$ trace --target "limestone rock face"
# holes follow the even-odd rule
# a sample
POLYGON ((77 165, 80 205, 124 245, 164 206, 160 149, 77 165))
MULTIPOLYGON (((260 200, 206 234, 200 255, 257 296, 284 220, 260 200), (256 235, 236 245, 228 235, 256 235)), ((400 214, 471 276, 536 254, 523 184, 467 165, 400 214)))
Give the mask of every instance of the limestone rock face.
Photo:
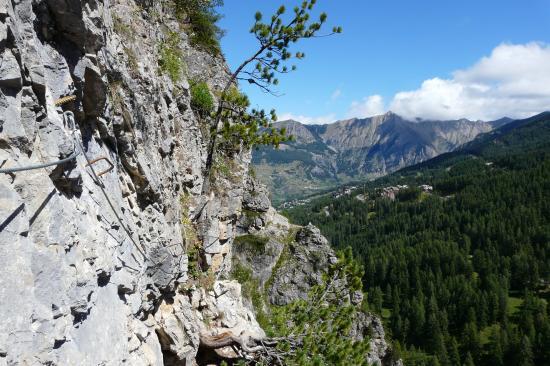
POLYGON ((267 212, 271 206, 271 203, 269 199, 269 193, 265 185, 261 184, 251 177, 247 179, 243 200, 243 204, 244 208, 252 211, 261 212, 267 212))
POLYGON ((215 336, 226 333, 258 339, 265 336, 238 282, 228 279, 234 257, 251 264, 263 287, 269 283, 274 303, 284 303, 302 296, 307 287, 319 280, 323 266, 335 258, 326 241, 312 226, 298 231, 271 207, 266 188, 248 177, 250 151, 241 151, 217 163, 230 165, 229 173, 206 174, 205 167, 209 138, 209 124, 194 113, 190 104, 190 80, 206 81, 214 95, 225 85, 229 76, 225 61, 191 46, 185 32, 179 32, 178 52, 183 56, 182 74, 176 82, 159 70, 159 47, 179 24, 162 6, 162 2, 137 0, 0 0, 0 170, 52 162, 76 155, 75 159, 56 165, 0 175, 0 365, 196 365, 201 363, 200 335, 215 336), (269 237, 265 254, 254 256, 233 248, 236 234, 253 233, 269 237), (284 266, 276 267, 282 258, 295 257, 284 266), (271 281, 273 274, 280 271, 280 280, 271 281), (209 178, 211 190, 202 190, 209 178), (196 273, 199 262, 203 272, 196 273))
POLYGON ((201 291, 201 300, 205 309, 198 314, 203 320, 202 329, 202 333, 209 333, 214 335, 228 331, 236 335, 246 333, 249 337, 260 338, 265 337, 265 333, 258 324, 255 319, 253 313, 242 305, 242 300, 241 285, 236 281, 223 280, 215 282, 212 289, 205 291, 201 291))
MULTIPOLYGON (((199 332, 204 328, 204 309, 226 320, 208 331, 238 328, 261 334, 254 317, 239 301, 240 292, 234 289, 223 296, 204 295, 206 307, 191 300, 200 289, 181 289, 188 281, 187 241, 182 229, 182 219, 190 220, 205 248, 205 264, 216 276, 230 266, 230 251, 241 206, 250 154, 242 151, 233 160, 232 177, 218 177, 211 195, 202 196, 208 129, 190 108, 189 79, 203 78, 214 92, 229 79, 224 61, 191 47, 184 32, 178 32, 186 71, 176 83, 159 70, 159 46, 167 36, 167 29, 178 29, 177 22, 164 12, 160 2, 92 0, 0 1, 0 170, 60 160, 84 148, 77 158, 62 165, 0 175, 0 364, 57 365, 162 365, 169 361, 193 363, 199 347, 199 332), (93 165, 96 173, 109 170, 97 180, 86 159, 103 158, 93 165), (185 208, 181 197, 187 197, 185 208)), ((216 283, 214 292, 224 283, 216 283)))
POLYGON ((370 351, 367 357, 369 364, 378 365, 404 366, 402 360, 393 360, 389 347, 385 339, 385 332, 380 318, 367 313, 360 312, 352 326, 352 333, 355 338, 359 340, 366 338, 370 338, 370 351))
POLYGON ((268 289, 270 302, 277 305, 285 305, 299 299, 306 299, 310 288, 321 283, 323 270, 327 268, 331 263, 335 263, 337 259, 329 245, 327 239, 321 235, 319 229, 310 224, 310 225, 300 229, 297 233, 294 241, 289 244, 289 252, 284 263, 274 275, 272 286, 268 289))
POLYGON ((5 49, 1 59, 0 70, 0 86, 7 87, 20 88, 22 80, 18 62, 13 54, 10 49, 5 49))

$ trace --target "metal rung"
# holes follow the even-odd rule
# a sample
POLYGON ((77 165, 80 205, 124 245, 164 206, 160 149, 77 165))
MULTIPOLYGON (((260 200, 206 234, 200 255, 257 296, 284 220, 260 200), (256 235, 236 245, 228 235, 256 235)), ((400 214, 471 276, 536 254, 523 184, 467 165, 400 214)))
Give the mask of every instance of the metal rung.
POLYGON ((84 166, 90 166, 102 160, 105 160, 110 166, 110 167, 103 171, 98 173, 97 174, 98 177, 103 175, 109 172, 114 169, 114 166, 107 157, 103 156, 92 160, 87 164, 84 166))

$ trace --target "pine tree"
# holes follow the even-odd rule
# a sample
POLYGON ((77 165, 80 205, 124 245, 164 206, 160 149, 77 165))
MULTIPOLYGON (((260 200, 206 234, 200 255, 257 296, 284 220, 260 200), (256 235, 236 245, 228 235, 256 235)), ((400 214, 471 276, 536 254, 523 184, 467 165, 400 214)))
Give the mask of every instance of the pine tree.
POLYGON ((449 351, 449 360, 451 365, 454 366, 461 366, 460 358, 459 347, 458 343, 454 337, 452 337, 450 342, 449 351))
POLYGON ((532 366, 534 365, 533 354, 530 340, 529 339, 526 335, 524 335, 521 341, 518 357, 518 366, 532 366))
POLYGON ((466 351, 470 352, 473 354, 478 354, 481 348, 479 336, 476 324, 471 322, 466 325, 463 335, 463 345, 466 351))
POLYGON ((466 366, 475 366, 475 364, 470 352, 467 352, 463 365, 466 366))
POLYGON ((429 364, 429 366, 441 366, 441 362, 440 364, 438 357, 431 357, 429 364))
MULTIPOLYGON (((257 145, 272 145, 277 146, 288 139, 285 129, 279 130, 272 127, 272 122, 276 121, 276 115, 274 109, 267 113, 263 110, 249 109, 250 103, 247 97, 236 89, 235 85, 236 81, 243 81, 256 86, 265 92, 274 93, 273 87, 279 84, 277 75, 288 73, 296 69, 295 65, 288 66, 289 60, 294 59, 300 60, 306 56, 303 52, 291 52, 290 46, 301 40, 319 36, 319 32, 327 20, 327 13, 321 13, 317 22, 312 19, 311 13, 316 4, 316 0, 305 0, 298 6, 294 7, 293 14, 285 20, 286 6, 280 6, 276 12, 264 22, 262 12, 256 12, 253 25, 250 31, 258 42, 257 47, 246 60, 242 62, 230 76, 220 93, 219 103, 215 112, 213 112, 212 135, 209 143, 206 161, 206 171, 209 176, 214 163, 214 156, 218 148, 233 150, 242 144, 247 148, 257 145), (218 136, 224 137, 222 143, 218 144, 218 136)), ((332 32, 325 35, 330 35, 343 32, 341 27, 333 27, 332 32)), ((203 186, 203 193, 209 192, 210 187, 208 179, 203 186)))
POLYGON ((380 314, 382 313, 382 305, 383 301, 382 296, 383 298, 382 292, 379 287, 376 287, 370 291, 369 296, 370 302, 372 305, 373 309, 375 313, 380 314))
MULTIPOLYGON (((536 354, 537 358, 541 360, 542 363, 550 364, 550 321, 547 315, 540 327, 540 332, 538 336, 537 346, 537 350, 536 354)), ((550 308, 550 305, 546 305, 547 308, 550 308)))
POLYGON ((489 343, 488 348, 488 354, 489 364, 496 366, 504 366, 504 352, 501 337, 501 333, 499 328, 493 328, 491 331, 489 343))
POLYGON ((279 341, 276 349, 267 350, 262 356, 264 364, 271 364, 277 360, 281 359, 285 365, 333 365, 337 366, 358 365, 367 365, 367 354, 369 346, 369 339, 357 341, 351 337, 351 326, 359 309, 349 302, 349 292, 360 290, 362 286, 361 279, 363 275, 362 267, 353 259, 352 252, 348 249, 338 254, 338 262, 332 265, 324 276, 322 283, 312 288, 306 300, 299 300, 286 306, 273 308, 270 326, 279 341))
MULTIPOLYGON (((414 298, 412 303, 411 326, 413 332, 412 336, 418 340, 422 335, 422 331, 425 325, 425 311, 423 303, 421 296, 420 298, 414 298)), ((423 294, 420 295, 423 296, 423 294)))

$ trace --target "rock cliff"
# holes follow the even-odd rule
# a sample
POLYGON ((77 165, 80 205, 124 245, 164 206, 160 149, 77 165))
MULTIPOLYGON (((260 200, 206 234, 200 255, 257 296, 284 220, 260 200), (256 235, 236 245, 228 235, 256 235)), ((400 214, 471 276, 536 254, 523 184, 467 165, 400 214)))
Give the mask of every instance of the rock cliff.
MULTIPOLYGON (((308 292, 312 287, 321 283, 323 275, 330 265, 337 262, 337 257, 326 239, 314 225, 302 227, 290 224, 286 218, 279 214, 270 206, 266 187, 249 176, 243 203, 243 213, 238 223, 238 235, 233 247, 233 262, 236 272, 249 273, 243 277, 248 281, 243 281, 245 301, 246 306, 256 313, 259 320, 270 306, 286 305, 296 300, 307 299, 308 292)), ((373 314, 363 311, 358 314, 352 328, 353 337, 357 339, 370 338, 370 349, 368 360, 371 365, 401 365, 401 361, 393 359, 391 348, 387 342, 381 320, 373 314)), ((360 291, 348 294, 352 304, 360 304, 363 300, 363 295, 360 291)))
MULTIPOLYGON (((234 239, 238 232, 270 228, 280 237, 288 237, 296 230, 277 214, 267 198, 267 191, 248 177, 249 150, 230 157, 218 157, 213 174, 205 175, 205 164, 210 131, 208 124, 191 109, 190 82, 203 81, 215 92, 229 79, 224 60, 192 47, 185 32, 179 32, 174 51, 183 58, 183 71, 179 78, 171 78, 159 69, 160 46, 170 41, 171 33, 180 26, 161 2, 124 0, 20 0, 14 1, 0 0, 0 169, 21 168, 65 159, 65 163, 0 175, 0 365, 189 365, 206 363, 209 356, 201 348, 201 337, 227 333, 258 338, 265 335, 240 283, 231 279, 234 239), (212 180, 210 194, 202 194, 206 179, 212 180)), ((269 287, 270 299, 276 304, 299 296, 306 289, 288 284, 288 276, 283 275, 269 287)), ((274 240, 272 253, 264 258, 265 264, 256 273, 264 285, 273 277, 265 271, 274 266, 286 247, 274 240)), ((297 261, 288 271, 301 272, 313 281, 318 275, 297 261)), ((298 254, 332 257, 327 245, 316 232, 314 240, 321 240, 322 250, 298 254)), ((375 347, 381 359, 387 346, 375 347)), ((364 324, 377 322, 370 317, 364 324)))

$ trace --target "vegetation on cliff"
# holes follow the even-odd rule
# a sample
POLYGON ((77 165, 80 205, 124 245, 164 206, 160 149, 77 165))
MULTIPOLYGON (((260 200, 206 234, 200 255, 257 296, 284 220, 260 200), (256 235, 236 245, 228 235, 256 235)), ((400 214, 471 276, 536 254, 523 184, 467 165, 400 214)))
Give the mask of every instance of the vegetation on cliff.
MULTIPOLYGON (((366 338, 358 339, 353 336, 352 327, 361 308, 361 303, 352 303, 350 295, 355 291, 361 291, 362 287, 361 280, 364 269, 353 258, 351 249, 338 252, 337 260, 323 274, 319 284, 312 287, 306 297, 281 306, 271 305, 265 300, 267 287, 263 289, 258 280, 254 278, 251 269, 237 262, 233 270, 233 275, 243 286, 243 293, 252 303, 258 320, 268 335, 268 338, 256 341, 260 347, 256 348, 254 358, 251 364, 260 365, 368 365, 367 358, 370 339, 366 338)), ((239 245, 254 240, 251 235, 246 235, 239 245)))
POLYGON ((223 5, 223 0, 173 0, 176 16, 183 25, 185 30, 190 34, 191 44, 200 48, 216 56, 220 54, 221 50, 219 41, 225 32, 216 23, 221 19, 221 15, 216 11, 216 7, 223 5))
POLYGON ((285 365, 368 365, 366 355, 369 349, 369 339, 359 341, 350 336, 351 328, 359 307, 350 303, 349 294, 354 291, 361 290, 362 267, 353 260, 351 249, 339 253, 338 262, 329 267, 328 272, 324 274, 321 284, 313 287, 306 300, 300 300, 285 306, 272 308, 273 315, 270 319, 270 331, 283 339, 276 348, 285 357, 285 365), (344 288, 341 283, 347 284, 344 288))
MULTIPOLYGON (((239 344, 244 353, 254 354, 247 359, 251 364, 270 365, 366 365, 369 342, 368 338, 357 339, 352 336, 351 329, 356 314, 361 308, 361 301, 352 303, 350 293, 361 289, 362 267, 352 260, 351 249, 341 253, 323 276, 320 283, 312 288, 306 298, 283 306, 268 306, 258 280, 253 277, 251 270, 238 263, 234 263, 232 276, 242 284, 243 295, 249 299, 255 309, 257 319, 270 336, 270 338, 246 341, 235 337, 203 343, 203 347, 220 347, 229 342, 239 344)), ((256 145, 278 145, 289 138, 283 130, 272 128, 271 123, 277 119, 274 111, 267 113, 262 110, 250 109, 250 100, 235 86, 238 81, 251 83, 268 92, 274 92, 272 87, 278 84, 277 74, 285 74, 297 68, 286 64, 293 58, 300 59, 306 56, 301 52, 290 52, 290 46, 300 40, 316 37, 328 17, 322 13, 318 21, 311 21, 310 13, 317 1, 305 1, 295 8, 292 15, 285 20, 286 9, 283 5, 264 23, 262 14, 256 13, 251 31, 258 40, 258 49, 254 50, 251 57, 243 62, 230 77, 222 90, 211 90, 204 80, 193 80, 190 86, 191 106, 197 115, 212 126, 207 168, 229 176, 231 172, 218 163, 244 149, 249 149, 256 145)), ((214 41, 220 33, 215 23, 218 18, 213 7, 217 2, 179 1, 175 1, 177 18, 190 22, 189 28, 192 42, 197 42, 215 55, 219 51, 214 41), (211 27, 204 26, 203 20, 209 22, 211 27)), ((234 244, 254 253, 264 251, 268 238, 246 235, 236 239, 234 244)), ((174 47, 165 47, 161 53, 161 68, 171 76, 180 74, 177 63, 173 62, 174 47)), ((199 253, 191 252, 190 264, 195 270, 190 278, 203 287, 199 253)), ((340 27, 334 27, 332 34, 341 32, 340 27)))
MULTIPOLYGON (((274 93, 274 88, 278 83, 277 75, 288 73, 296 69, 295 65, 288 65, 291 59, 302 59, 305 55, 302 51, 292 52, 291 46, 301 40, 317 37, 328 16, 322 12, 318 21, 311 20, 311 12, 317 0, 304 1, 293 9, 293 15, 285 19, 286 8, 282 6, 264 23, 262 13, 256 12, 254 19, 254 23, 250 31, 254 35, 258 42, 257 48, 251 52, 251 56, 242 62, 230 76, 220 93, 216 111, 212 116, 213 121, 211 127, 213 133, 209 146, 205 170, 210 171, 214 161, 214 156, 220 145, 225 153, 232 153, 227 149, 244 146, 246 148, 262 144, 278 146, 282 142, 289 138, 284 129, 276 129, 271 125, 277 118, 274 110, 267 112, 263 110, 251 109, 249 99, 235 87, 235 83, 242 81, 255 85, 267 92, 274 93), (222 136, 222 143, 218 145, 218 136, 222 136)), ((331 34, 339 33, 343 30, 339 27, 334 27, 331 34)), ((205 191, 210 188, 206 184, 205 191)))

